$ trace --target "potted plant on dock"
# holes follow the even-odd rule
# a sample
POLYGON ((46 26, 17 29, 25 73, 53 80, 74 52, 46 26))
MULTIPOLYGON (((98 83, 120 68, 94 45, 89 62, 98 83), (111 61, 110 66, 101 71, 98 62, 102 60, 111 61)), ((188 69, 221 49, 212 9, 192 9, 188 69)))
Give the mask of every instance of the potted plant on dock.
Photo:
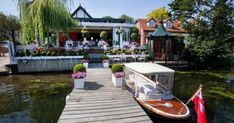
POLYGON ((89 55, 84 55, 82 62, 86 69, 88 68, 89 59, 89 55))
POLYGON ((112 67, 112 82, 113 82, 115 87, 122 87, 123 81, 123 77, 124 79, 125 73, 123 71, 123 66, 119 64, 113 64, 112 67))
POLYGON ((72 77, 74 80, 74 88, 84 88, 84 79, 86 76, 86 69, 84 65, 82 64, 78 64, 73 67, 73 72, 72 77))
POLYGON ((104 68, 108 68, 109 66, 109 57, 105 55, 102 57, 103 62, 103 66, 104 68))

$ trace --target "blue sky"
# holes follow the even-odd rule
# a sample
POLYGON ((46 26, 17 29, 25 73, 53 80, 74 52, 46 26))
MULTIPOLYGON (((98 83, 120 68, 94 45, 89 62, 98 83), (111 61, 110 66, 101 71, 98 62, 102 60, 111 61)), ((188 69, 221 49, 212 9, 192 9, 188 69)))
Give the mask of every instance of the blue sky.
MULTIPOLYGON (((164 7, 168 8, 168 3, 169 3, 173 0, 73 0, 75 2, 68 7, 70 8, 71 12, 72 13, 79 5, 80 4, 89 12, 91 16, 96 17, 111 16, 116 18, 123 14, 125 14, 135 18, 145 18, 147 14, 156 8, 164 7)), ((18 13, 17 4, 16 0, 4 0, 4 3, 2 0, 0 7, 0 12, 4 12, 6 14, 10 14, 18 16, 18 13)))

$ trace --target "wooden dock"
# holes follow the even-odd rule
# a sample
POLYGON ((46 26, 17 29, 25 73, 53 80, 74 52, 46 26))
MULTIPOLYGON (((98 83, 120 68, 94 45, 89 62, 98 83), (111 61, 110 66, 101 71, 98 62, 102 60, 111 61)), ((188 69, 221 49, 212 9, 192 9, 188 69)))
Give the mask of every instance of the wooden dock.
POLYGON ((127 90, 123 90, 120 88, 115 88, 111 80, 111 72, 109 68, 94 68, 87 70, 87 76, 85 80, 85 89, 74 89, 67 100, 66 105, 57 123, 87 123, 85 122, 94 123, 133 123, 153 123, 144 111, 127 90))

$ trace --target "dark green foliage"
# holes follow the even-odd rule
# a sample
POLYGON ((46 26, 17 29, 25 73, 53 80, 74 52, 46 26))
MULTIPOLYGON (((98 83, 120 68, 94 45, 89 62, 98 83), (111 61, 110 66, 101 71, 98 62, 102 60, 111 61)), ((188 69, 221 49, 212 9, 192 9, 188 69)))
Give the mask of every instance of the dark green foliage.
POLYGON ((124 14, 122 15, 118 18, 125 20, 125 23, 134 23, 135 22, 134 18, 131 17, 124 14))
MULTIPOLYGON (((20 12, 21 28, 22 26, 21 32, 22 30, 22 39, 25 44, 26 44, 36 39, 41 39, 43 42, 45 37, 49 38, 49 33, 53 31, 59 31, 63 30, 65 31, 77 25, 77 22, 73 19, 72 18, 67 8, 66 9, 66 4, 67 0, 42 0, 33 0, 32 2, 28 3, 27 1, 23 0, 18 0, 20 12)), ((48 43, 50 43, 49 40, 48 43)))
POLYGON ((89 60, 89 55, 87 54, 85 54, 83 58, 85 60, 89 60))
POLYGON ((113 19, 113 17, 109 16, 105 16, 101 18, 105 19, 113 19))
POLYGON ((90 36, 90 34, 88 30, 86 30, 88 29, 84 27, 83 29, 82 27, 81 34, 82 32, 82 37, 85 38, 89 38, 90 36))
POLYGON ((26 56, 30 56, 31 54, 31 53, 28 49, 24 49, 24 50, 16 53, 16 56, 22 57, 26 56))
POLYGON ((51 52, 51 56, 57 56, 57 53, 55 52, 51 52))
POLYGON ((123 65, 117 64, 113 64, 111 70, 112 68, 112 73, 121 72, 123 72, 123 65))
POLYGON ((82 72, 86 72, 86 69, 84 65, 82 64, 78 64, 74 66, 73 69, 73 73, 82 72))
POLYGON ((234 37, 234 30, 233 26, 234 22, 233 17, 233 4, 231 0, 219 0, 215 1, 207 0, 176 0, 169 4, 172 14, 173 18, 179 19, 183 23, 181 23, 184 28, 188 31, 189 35, 186 40, 188 41, 186 48, 185 57, 190 63, 193 66, 199 67, 207 69, 208 68, 229 67, 226 65, 230 65, 231 59, 234 53, 234 41, 233 43, 234 37))
POLYGON ((109 60, 109 57, 105 55, 103 55, 102 58, 102 60, 109 60))
POLYGON ((139 31, 138 28, 134 27, 135 28, 131 28, 131 39, 136 42, 138 42, 140 37, 139 31))
POLYGON ((184 37, 182 37, 178 36, 180 37, 175 37, 172 42, 173 43, 172 47, 173 46, 172 50, 173 48, 173 54, 177 55, 178 53, 182 53, 183 49, 184 51, 185 46, 184 41, 183 43, 184 37))
POLYGON ((30 56, 31 54, 29 50, 27 49, 25 49, 23 50, 24 56, 30 56))
POLYGON ((17 17, 10 15, 6 15, 0 12, 0 33, 1 31, 0 36, 0 41, 7 40, 12 40, 11 37, 11 33, 12 29, 16 30, 16 31, 20 29, 20 24, 18 19, 17 18, 17 17))
POLYGON ((49 50, 47 53, 46 51, 46 56, 52 56, 52 54, 49 50))

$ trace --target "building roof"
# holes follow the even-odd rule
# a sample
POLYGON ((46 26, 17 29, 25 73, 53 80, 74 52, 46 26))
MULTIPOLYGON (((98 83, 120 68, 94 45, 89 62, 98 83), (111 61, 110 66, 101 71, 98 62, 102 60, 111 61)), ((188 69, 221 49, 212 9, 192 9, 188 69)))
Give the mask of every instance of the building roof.
POLYGON ((98 22, 113 23, 123 23, 126 21, 124 19, 120 19, 108 18, 75 18, 73 19, 77 19, 81 22, 98 22))
POLYGON ((82 10, 89 18, 93 18, 92 17, 80 4, 77 9, 72 13, 72 17, 74 17, 75 14, 80 10, 82 10))
POLYGON ((163 24, 163 22, 161 19, 159 27, 151 34, 150 33, 149 38, 162 37, 166 37, 169 36, 167 37, 174 36, 173 34, 167 31, 163 24))
POLYGON ((123 19, 107 18, 93 18, 80 4, 77 9, 73 12, 71 16, 75 19, 77 19, 81 22, 96 22, 111 23, 123 23, 126 21, 123 19), (85 13, 84 14, 88 16, 88 18, 79 17, 75 17, 76 13, 80 10, 81 10, 85 13))
POLYGON ((175 71, 171 69, 158 64, 152 63, 138 63, 134 62, 136 63, 128 63, 124 64, 124 66, 132 70, 145 75, 154 74, 173 74, 175 71))
MULTIPOLYGON (((142 26, 140 27, 145 31, 152 32, 156 30, 156 28, 158 28, 160 24, 160 20, 156 20, 155 19, 156 23, 155 27, 149 26, 147 24, 148 21, 152 19, 137 19, 136 23, 138 23, 142 26)), ((185 31, 184 29, 179 27, 178 25, 180 22, 181 21, 173 20, 172 23, 172 28, 169 28, 165 27, 167 31, 171 32, 172 33, 186 33, 186 29, 185 31)), ((165 22, 163 23, 169 22, 167 21, 171 19, 167 19, 163 21, 165 22)))

